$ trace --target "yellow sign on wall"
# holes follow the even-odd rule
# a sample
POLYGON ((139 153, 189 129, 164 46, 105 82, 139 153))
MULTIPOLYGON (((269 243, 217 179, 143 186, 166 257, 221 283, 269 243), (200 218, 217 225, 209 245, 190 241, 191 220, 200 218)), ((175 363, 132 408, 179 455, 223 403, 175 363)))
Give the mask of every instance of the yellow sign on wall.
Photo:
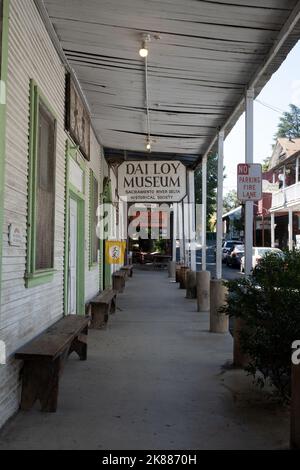
POLYGON ((122 241, 106 241, 106 262, 111 265, 120 265, 124 264, 125 260, 126 242, 122 241))

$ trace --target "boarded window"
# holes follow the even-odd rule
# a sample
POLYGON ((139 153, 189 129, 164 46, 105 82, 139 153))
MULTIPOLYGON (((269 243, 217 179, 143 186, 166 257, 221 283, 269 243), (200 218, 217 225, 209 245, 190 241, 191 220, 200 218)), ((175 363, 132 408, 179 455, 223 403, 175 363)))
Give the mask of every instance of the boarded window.
POLYGON ((39 124, 38 135, 37 173, 36 202, 36 235, 35 258, 36 264, 35 269, 38 270, 50 269, 54 267, 54 236, 55 214, 55 120, 43 103, 39 100, 39 115, 38 120, 39 124))
POLYGON ((85 158, 90 162, 90 116, 71 76, 67 73, 66 80, 66 128, 70 133, 73 139, 80 147, 80 149, 85 158))
POLYGON ((91 177, 91 221, 91 264, 96 264, 98 261, 99 243, 99 239, 96 232, 98 223, 97 212, 99 200, 99 189, 98 182, 93 173, 92 172, 91 177))

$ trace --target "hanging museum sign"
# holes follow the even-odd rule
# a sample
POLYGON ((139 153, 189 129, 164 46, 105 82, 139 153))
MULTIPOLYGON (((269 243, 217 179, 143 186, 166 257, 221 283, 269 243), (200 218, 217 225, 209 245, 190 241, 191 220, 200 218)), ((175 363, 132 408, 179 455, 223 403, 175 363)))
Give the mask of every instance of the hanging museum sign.
POLYGON ((185 198, 187 190, 186 177, 186 168, 180 161, 140 161, 136 162, 130 161, 120 165, 118 169, 118 190, 119 198, 132 203, 141 202, 166 203, 179 202, 185 198))
POLYGON ((66 128, 75 142, 79 147, 81 152, 86 160, 90 161, 90 130, 91 122, 89 114, 72 78, 70 74, 67 75, 66 92, 66 128))
POLYGON ((258 201, 262 199, 262 164, 238 164, 238 177, 237 186, 238 200, 242 202, 253 201, 258 201))

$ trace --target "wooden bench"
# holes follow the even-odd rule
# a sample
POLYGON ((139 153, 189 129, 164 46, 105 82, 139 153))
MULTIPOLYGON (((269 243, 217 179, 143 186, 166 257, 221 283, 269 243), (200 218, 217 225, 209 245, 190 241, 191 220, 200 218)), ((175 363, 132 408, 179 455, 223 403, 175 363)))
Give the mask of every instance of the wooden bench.
POLYGON ((26 411, 31 409, 36 401, 39 400, 42 412, 56 412, 57 408, 59 385, 59 380, 64 368, 65 361, 72 352, 77 352, 81 361, 87 360, 87 341, 89 318, 75 315, 70 315, 59 321, 36 338, 17 351, 14 358, 25 361, 22 371, 22 393, 20 409, 26 411))
POLYGON ((100 329, 104 327, 108 323, 109 315, 116 313, 116 301, 117 293, 111 289, 107 289, 101 293, 91 300, 90 304, 91 306, 91 329, 100 329))
POLYGON ((124 271, 118 271, 113 274, 113 290, 118 293, 123 293, 125 288, 126 280, 126 272, 124 271))
POLYGON ((127 277, 132 278, 133 276, 133 266, 131 263, 130 265, 126 265, 121 268, 121 271, 125 271, 127 276, 127 277))

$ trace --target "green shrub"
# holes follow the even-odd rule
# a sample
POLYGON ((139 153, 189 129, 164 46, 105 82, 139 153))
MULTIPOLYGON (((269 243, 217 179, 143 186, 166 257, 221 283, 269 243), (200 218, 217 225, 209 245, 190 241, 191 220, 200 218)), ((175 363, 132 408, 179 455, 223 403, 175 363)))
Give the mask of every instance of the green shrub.
POLYGON ((286 400, 290 398, 291 370, 291 346, 294 341, 300 338, 300 251, 286 252, 283 257, 272 254, 265 257, 249 278, 226 282, 229 289, 227 306, 222 311, 232 317, 241 318, 245 326, 241 334, 241 350, 250 357, 250 362, 246 370, 256 378, 259 384, 263 386, 269 381, 276 387, 281 397, 286 400), (257 372, 261 373, 257 379, 257 372))

